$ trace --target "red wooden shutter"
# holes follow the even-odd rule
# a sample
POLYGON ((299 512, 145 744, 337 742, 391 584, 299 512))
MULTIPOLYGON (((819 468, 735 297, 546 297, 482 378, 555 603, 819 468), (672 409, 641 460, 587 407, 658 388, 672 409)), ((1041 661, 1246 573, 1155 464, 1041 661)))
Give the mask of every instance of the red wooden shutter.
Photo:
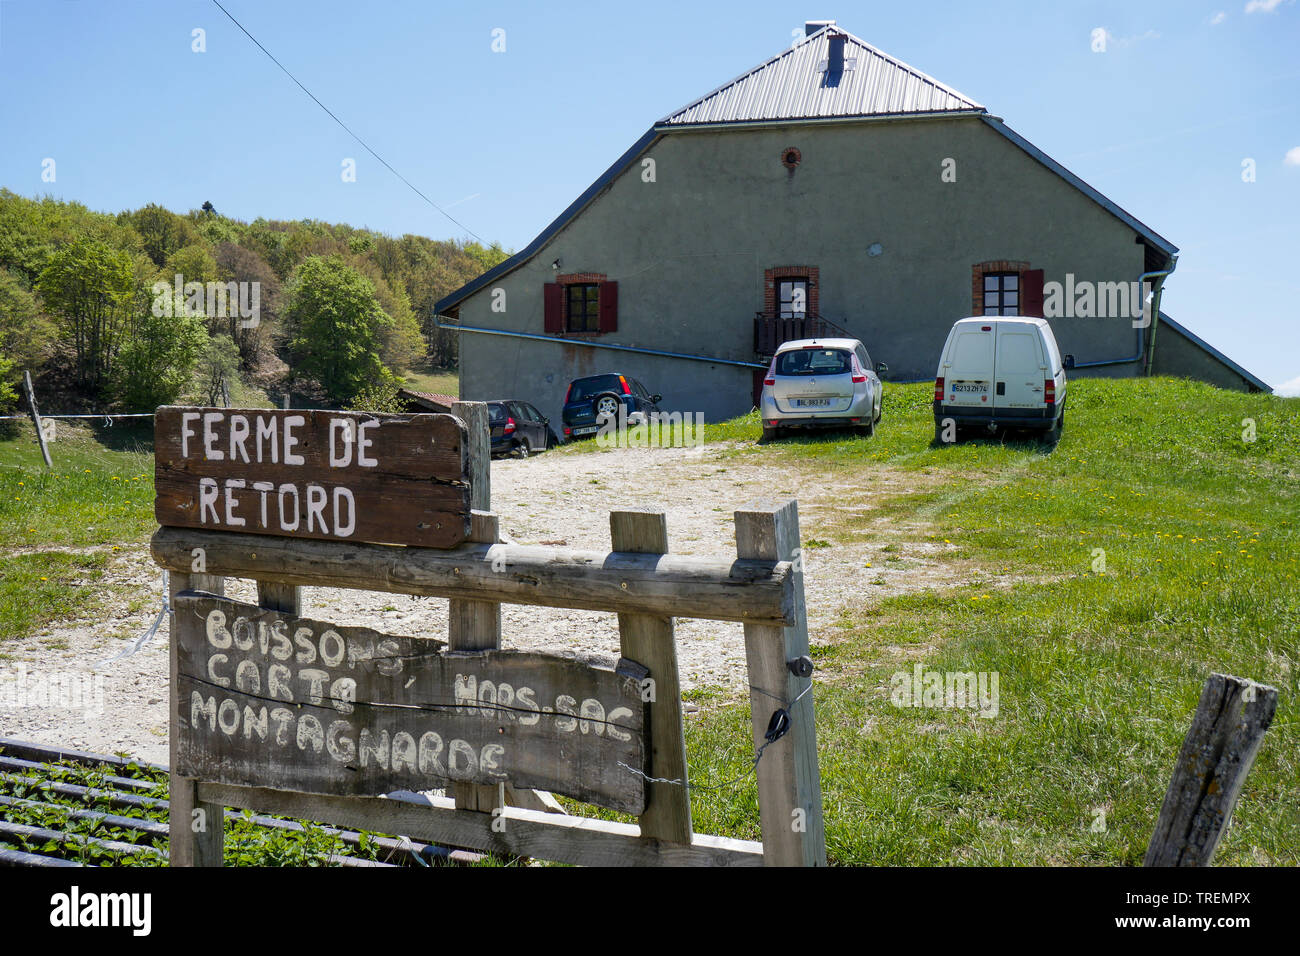
POLYGON ((564 332, 563 297, 563 287, 558 283, 546 283, 544 287, 544 332, 548 334, 559 334, 564 332))
POLYGON ((1025 270, 1020 273, 1020 315, 1030 317, 1044 317, 1044 270, 1025 270))
POLYGON ((599 331, 603 333, 617 331, 618 301, 618 283, 613 281, 607 281, 599 283, 599 331))

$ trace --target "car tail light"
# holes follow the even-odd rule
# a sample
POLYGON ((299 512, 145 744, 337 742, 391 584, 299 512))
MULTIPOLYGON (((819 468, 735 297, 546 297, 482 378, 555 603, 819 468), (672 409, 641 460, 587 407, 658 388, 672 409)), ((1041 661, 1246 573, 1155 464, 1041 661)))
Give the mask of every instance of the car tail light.
POLYGON ((503 430, 503 434, 510 434, 516 429, 516 424, 513 419, 513 417, 508 417, 503 430))
POLYGON ((856 384, 865 383, 867 379, 865 374, 862 369, 855 354, 852 358, 852 382, 856 384))
POLYGON ((942 401, 944 393, 945 380, 943 376, 936 377, 934 393, 934 401, 942 401))
POLYGON ((572 392, 572 384, 571 382, 566 391, 565 405, 569 404, 572 392))
POLYGON ((568 426, 563 426, 563 434, 567 437, 571 436, 573 430, 568 426))
POLYGON ((631 391, 625 378, 625 377, 620 375, 619 378, 623 391, 623 395, 631 395, 631 391))
POLYGON ((771 362, 763 383, 766 386, 773 386, 776 384, 775 379, 775 371, 776 357, 774 356, 771 362))
POLYGON ((1045 401, 1047 405, 1055 405, 1055 384, 1054 379, 1045 379, 1044 385, 1045 401))

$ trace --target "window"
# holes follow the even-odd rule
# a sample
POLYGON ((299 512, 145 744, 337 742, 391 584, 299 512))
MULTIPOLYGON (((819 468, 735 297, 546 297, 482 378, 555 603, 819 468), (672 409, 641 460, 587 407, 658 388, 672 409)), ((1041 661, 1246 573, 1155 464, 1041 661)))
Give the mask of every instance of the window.
POLYGON ((575 283, 565 286, 566 301, 565 330, 569 332, 599 332, 599 285, 594 283, 575 283))
POLYGON ((783 278, 778 281, 778 317, 783 319, 800 318, 805 317, 808 311, 808 289, 809 283, 807 278, 783 278))
POLYGON ((983 274, 983 315, 1020 315, 1019 272, 995 272, 983 274))
POLYGON ((851 369, 851 358, 849 352, 837 349, 815 349, 801 348, 781 353, 777 358, 775 372, 781 376, 802 376, 847 374, 851 369))
POLYGON ((583 337, 618 331, 618 283, 599 273, 575 273, 558 276, 556 282, 544 284, 543 307, 543 331, 550 335, 564 336, 570 334, 583 337))

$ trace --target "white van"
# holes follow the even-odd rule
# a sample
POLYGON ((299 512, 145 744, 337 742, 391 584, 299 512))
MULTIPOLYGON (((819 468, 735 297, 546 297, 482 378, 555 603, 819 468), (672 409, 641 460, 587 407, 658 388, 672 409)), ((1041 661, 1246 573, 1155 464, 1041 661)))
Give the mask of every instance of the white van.
POLYGON ((952 328, 943 349, 936 376, 933 404, 936 442, 953 441, 959 428, 979 428, 991 433, 1004 426, 1042 431, 1050 442, 1058 440, 1063 426, 1066 395, 1066 369, 1074 366, 1072 356, 1062 357, 1047 320, 1032 317, 980 316, 961 319, 952 328))

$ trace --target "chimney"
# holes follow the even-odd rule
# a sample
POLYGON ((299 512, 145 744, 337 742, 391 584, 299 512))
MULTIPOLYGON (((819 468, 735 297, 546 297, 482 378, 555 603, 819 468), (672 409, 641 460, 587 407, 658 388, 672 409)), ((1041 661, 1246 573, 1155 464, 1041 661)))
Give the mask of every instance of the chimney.
POLYGON ((835 26, 836 20, 810 20, 805 22, 805 36, 810 36, 825 27, 830 26, 835 26))

